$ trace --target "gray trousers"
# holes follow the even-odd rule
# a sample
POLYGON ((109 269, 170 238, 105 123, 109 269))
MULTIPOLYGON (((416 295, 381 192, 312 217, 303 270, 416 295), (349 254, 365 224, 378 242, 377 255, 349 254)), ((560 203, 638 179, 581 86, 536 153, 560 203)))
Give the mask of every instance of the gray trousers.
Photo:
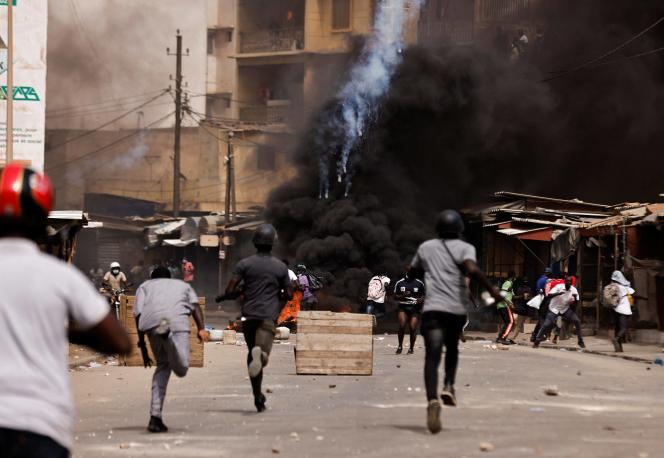
POLYGON ((172 371, 179 377, 184 377, 188 371, 189 361, 190 334, 188 331, 180 332, 170 332, 167 338, 158 335, 152 330, 147 333, 155 360, 156 366, 152 381, 152 395, 151 400, 150 415, 161 418, 167 385, 172 371))

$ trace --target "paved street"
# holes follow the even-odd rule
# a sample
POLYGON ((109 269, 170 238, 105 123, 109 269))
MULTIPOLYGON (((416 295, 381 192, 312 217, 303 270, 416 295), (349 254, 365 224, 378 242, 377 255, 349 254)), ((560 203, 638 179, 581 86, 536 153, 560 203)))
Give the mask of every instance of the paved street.
POLYGON ((269 410, 262 415, 255 414, 244 364, 246 346, 206 345, 206 368, 192 369, 185 379, 172 378, 163 417, 171 432, 157 436, 146 433, 151 370, 104 366, 72 372, 78 415, 74 457, 127 456, 269 456, 277 453, 286 456, 434 456, 457 457, 489 456, 504 457, 655 457, 662 456, 661 420, 664 416, 664 402, 661 389, 664 382, 664 368, 625 360, 568 351, 511 347, 507 350, 494 349, 486 342, 474 341, 463 344, 458 386, 459 408, 443 410, 444 432, 434 437, 425 429, 425 401, 422 378, 423 349, 419 348, 414 356, 394 356, 395 336, 379 336, 375 342, 374 376, 366 377, 295 376, 293 355, 294 341, 276 345, 266 377, 269 410), (546 396, 543 389, 552 384, 559 388, 559 396, 546 396), (489 442, 495 449, 489 452, 480 451, 480 442, 489 442))

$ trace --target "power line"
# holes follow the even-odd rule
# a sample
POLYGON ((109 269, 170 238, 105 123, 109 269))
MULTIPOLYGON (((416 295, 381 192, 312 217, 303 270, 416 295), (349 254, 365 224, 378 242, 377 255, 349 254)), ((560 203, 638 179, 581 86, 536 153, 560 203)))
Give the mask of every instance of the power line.
POLYGON ((664 16, 663 16, 649 26, 626 41, 614 48, 598 57, 585 62, 577 66, 567 70, 552 72, 557 74, 551 77, 542 80, 539 82, 547 82, 567 75, 578 71, 589 66, 591 66, 622 49, 651 30, 664 21, 664 16))
POLYGON ((53 166, 47 169, 47 172, 50 173, 54 170, 86 158, 90 156, 98 153, 109 148, 118 144, 126 140, 139 134, 145 130, 163 121, 173 115, 176 112, 174 111, 165 116, 147 125, 143 128, 110 143, 106 145, 95 150, 73 159, 53 166))
MULTIPOLYGON (((110 113, 114 113, 125 110, 126 106, 122 105, 115 108, 100 109, 96 109, 88 111, 69 114, 61 115, 45 116, 49 120, 60 119, 73 118, 87 116, 93 116, 106 114, 110 113)), ((164 103, 159 103, 152 106, 159 106, 164 105, 171 104, 171 102, 164 103)))
POLYGON ((96 102, 80 105, 48 110, 46 112, 47 114, 58 114, 61 112, 76 112, 83 108, 87 110, 94 109, 104 109, 116 106, 120 103, 128 103, 137 99, 143 99, 164 91, 164 88, 159 90, 155 90, 140 94, 115 99, 96 102), (110 105, 107 107, 103 107, 103 105, 110 105))
POLYGON ((144 107, 153 101, 163 96, 169 90, 163 90, 160 94, 141 104, 119 116, 91 130, 85 132, 50 148, 49 147, 49 151, 52 151, 65 145, 72 142, 96 132, 114 123, 132 113, 144 107))

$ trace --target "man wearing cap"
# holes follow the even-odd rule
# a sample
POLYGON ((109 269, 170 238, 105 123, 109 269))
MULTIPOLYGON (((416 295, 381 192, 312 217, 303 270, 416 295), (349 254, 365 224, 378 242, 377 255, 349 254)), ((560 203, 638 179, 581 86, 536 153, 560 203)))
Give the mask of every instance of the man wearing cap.
POLYGON ((240 261, 235 268, 233 275, 224 293, 229 297, 237 294, 240 283, 244 284, 245 301, 242 305, 243 331, 249 352, 247 361, 250 380, 254 397, 254 403, 258 413, 265 410, 266 397, 262 392, 263 369, 267 364, 276 331, 275 323, 285 302, 279 299, 291 300, 293 291, 286 264, 271 254, 274 245, 277 239, 277 232, 271 224, 263 224, 256 229, 252 241, 258 253, 240 261), (279 298, 282 290, 286 297, 279 298))
POLYGON ((454 210, 445 210, 438 216, 436 227, 438 237, 424 242, 418 249, 411 263, 414 277, 423 271, 426 289, 421 321, 421 330, 425 343, 425 366, 424 371, 427 400, 427 426, 431 433, 438 433, 442 428, 440 417, 441 406, 438 393, 438 372, 443 346, 445 346, 445 372, 444 389, 440 396, 445 405, 456 406, 456 399, 454 386, 458 361, 458 342, 467 318, 467 312, 471 304, 466 277, 475 278, 490 294, 496 302, 504 300, 497 288, 492 285, 476 264, 476 248, 460 238, 465 226, 460 214, 454 210))
POLYGON ((48 215, 52 207, 53 193, 50 182, 46 176, 16 163, 10 163, 0 174, 0 260, 0 344, 0 455, 5 458, 54 457, 68 457, 73 444, 74 406, 68 370, 68 341, 87 345, 106 354, 127 353, 130 349, 129 337, 92 284, 79 270, 49 255, 40 252, 37 243, 45 241, 48 215))

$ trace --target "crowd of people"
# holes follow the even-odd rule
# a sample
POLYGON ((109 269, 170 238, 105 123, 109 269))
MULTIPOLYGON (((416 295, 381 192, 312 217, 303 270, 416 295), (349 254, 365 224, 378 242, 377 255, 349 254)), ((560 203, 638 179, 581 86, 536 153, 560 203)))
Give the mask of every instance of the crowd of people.
MULTIPOLYGON (((3 356, 0 365, 0 448, 7 457, 67 457, 72 446, 74 408, 67 368, 67 343, 81 343, 108 354, 127 354, 131 349, 130 337, 91 282, 75 268, 40 251, 38 245, 46 238, 47 218, 53 203, 52 188, 47 177, 20 164, 9 164, 0 176, 0 253, 7 267, 0 276, 0 316, 0 346, 3 356)), ((511 309, 524 306, 539 310, 539 325, 533 339, 536 347, 556 325, 558 318, 575 324, 580 347, 584 347, 579 319, 574 309, 579 299, 572 277, 555 278, 548 269, 535 285, 535 296, 528 301, 527 287, 516 281, 513 274, 497 289, 477 266, 475 247, 460 238, 465 228, 460 213, 448 209, 437 216, 436 237, 419 245, 403 277, 392 288, 397 303, 400 327, 397 353, 402 353, 406 327, 410 330, 409 354, 413 353, 419 321, 425 346, 424 374, 427 400, 427 428, 434 434, 441 430, 441 404, 457 406, 455 385, 459 356, 459 343, 474 303, 468 284, 474 278, 493 300, 503 321, 498 340, 507 344, 515 321, 511 309), (443 389, 439 392, 439 369, 445 348, 443 389)), ((198 297, 192 285, 194 268, 185 258, 182 264, 183 279, 175 278, 169 266, 153 266, 149 279, 138 283, 134 310, 139 346, 145 368, 156 366, 152 379, 148 431, 155 433, 168 431, 162 417, 169 376, 185 377, 189 368, 190 315, 196 324, 198 338, 202 343, 209 339, 198 297)), ((275 322, 297 289, 304 309, 314 308, 319 279, 300 264, 293 273, 284 262, 271 254, 278 235, 273 225, 263 224, 257 228, 252 239, 257 253, 238 262, 221 299, 242 297, 242 326, 247 348, 247 369, 257 412, 265 411, 267 399, 261 385, 276 333, 275 322)), ((615 271, 604 295, 616 318, 615 351, 622 350, 633 290, 621 272, 615 271)), ((391 281, 384 273, 372 277, 368 285, 366 312, 383 314, 391 281)), ((103 281, 121 285, 128 281, 119 264, 113 263, 103 281)), ((130 269, 131 278, 136 279, 142 269, 130 269)))

